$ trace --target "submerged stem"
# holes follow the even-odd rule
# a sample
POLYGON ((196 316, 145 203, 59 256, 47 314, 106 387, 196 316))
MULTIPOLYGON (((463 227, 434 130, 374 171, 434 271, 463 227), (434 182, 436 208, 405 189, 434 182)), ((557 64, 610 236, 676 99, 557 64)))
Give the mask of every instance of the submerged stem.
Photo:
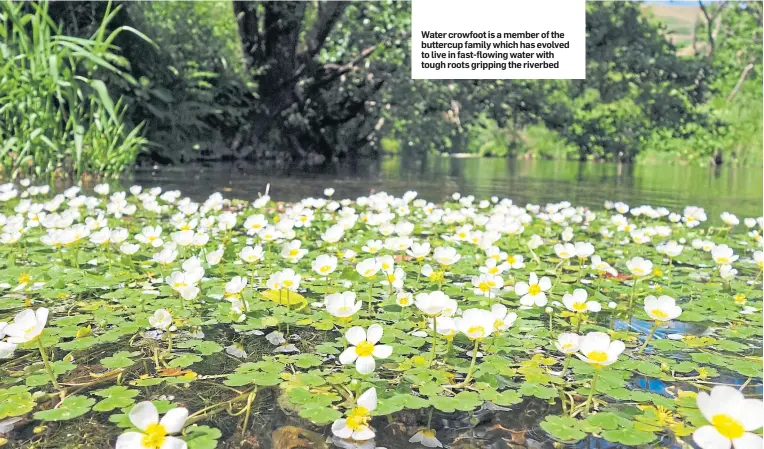
POLYGON ((643 344, 637 352, 637 354, 642 354, 645 349, 657 330, 659 325, 659 321, 655 321, 653 326, 650 332, 645 340, 643 344))
POLYGON ((61 388, 57 380, 50 362, 47 355, 46 350, 43 344, 41 338, 41 334, 37 339, 38 347, 46 370, 52 382, 53 386, 57 389, 61 388))

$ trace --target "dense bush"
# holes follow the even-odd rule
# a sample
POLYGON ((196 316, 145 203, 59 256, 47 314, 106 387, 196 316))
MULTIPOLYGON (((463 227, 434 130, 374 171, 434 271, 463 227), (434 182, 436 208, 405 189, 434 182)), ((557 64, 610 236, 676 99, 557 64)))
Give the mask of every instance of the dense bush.
POLYGON ((119 174, 132 163, 146 143, 141 134, 142 123, 128 129, 123 120, 126 108, 121 100, 114 103, 103 80, 92 76, 97 69, 109 71, 119 76, 125 62, 112 51, 111 43, 124 29, 118 28, 107 34, 106 27, 115 11, 109 11, 89 40, 59 34, 59 29, 48 17, 45 5, 35 6, 31 12, 26 12, 24 3, 2 2, 0 6, 0 53, 3 61, 0 67, 0 162, 5 176, 80 176, 87 173, 109 175, 119 174))

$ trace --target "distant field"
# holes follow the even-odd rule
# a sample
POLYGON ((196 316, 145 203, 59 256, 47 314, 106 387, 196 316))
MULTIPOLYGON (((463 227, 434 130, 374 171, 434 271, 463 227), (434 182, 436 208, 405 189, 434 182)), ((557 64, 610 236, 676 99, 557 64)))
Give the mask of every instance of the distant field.
POLYGON ((644 4, 643 9, 646 13, 654 16, 667 25, 667 36, 679 49, 679 54, 689 54, 693 51, 689 46, 691 46, 693 30, 697 20, 704 20, 699 6, 681 5, 644 4))

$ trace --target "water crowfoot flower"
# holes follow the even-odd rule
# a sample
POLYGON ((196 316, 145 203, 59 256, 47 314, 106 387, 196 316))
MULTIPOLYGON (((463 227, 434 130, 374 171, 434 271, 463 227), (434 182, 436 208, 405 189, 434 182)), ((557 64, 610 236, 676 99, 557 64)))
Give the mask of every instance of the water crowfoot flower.
POLYGON ((595 392, 597 379, 601 368, 614 363, 625 348, 624 342, 617 340, 611 342, 610 335, 600 332, 590 332, 583 337, 580 342, 579 353, 576 354, 580 359, 592 365, 595 369, 594 375, 592 379, 591 389, 584 406, 585 412, 588 413, 592 398, 595 392))
POLYGON ((140 432, 128 431, 119 436, 116 443, 116 449, 187 449, 187 443, 181 439, 170 435, 180 433, 188 417, 188 410, 184 408, 175 408, 167 412, 160 420, 158 411, 151 401, 145 401, 137 404, 128 414, 130 421, 140 432))
POLYGON ((539 279, 535 272, 530 273, 528 282, 518 282, 515 286, 515 293, 520 296, 520 304, 529 307, 535 305, 539 307, 546 306, 547 300, 545 292, 551 289, 552 286, 549 278, 545 276, 539 279))
POLYGON ((710 394, 700 391, 697 396, 697 404, 700 411, 711 424, 698 428, 692 435, 694 442, 703 449, 729 449, 732 445, 736 449, 761 449, 763 442, 762 437, 751 432, 762 427, 762 399, 746 399, 740 391, 730 386, 720 385, 713 387, 710 394))
POLYGON ((419 443, 426 447, 434 448, 438 448, 443 447, 443 444, 437 439, 435 429, 426 428, 420 430, 412 436, 409 440, 410 443, 419 443))
POLYGON ((348 413, 346 418, 336 420, 332 425, 332 433, 336 436, 343 439, 351 439, 357 441, 365 441, 374 438, 375 434, 374 430, 370 427, 371 413, 377 408, 377 394, 375 388, 371 388, 359 396, 357 402, 357 406, 348 413))
POLYGON ((647 346, 649 342, 656 332, 659 325, 663 322, 672 320, 676 318, 681 314, 682 310, 676 303, 674 298, 664 295, 657 298, 651 295, 645 298, 644 305, 644 309, 648 316, 655 321, 650 332, 637 353, 641 354, 647 346))
POLYGON ((361 326, 356 326, 351 328, 346 332, 345 337, 352 346, 348 348, 340 354, 339 360, 341 364, 346 365, 355 362, 357 371, 361 374, 371 374, 376 368, 375 358, 388 358, 392 353, 392 347, 388 345, 381 345, 377 344, 383 336, 383 327, 377 324, 372 324, 366 332, 361 326))

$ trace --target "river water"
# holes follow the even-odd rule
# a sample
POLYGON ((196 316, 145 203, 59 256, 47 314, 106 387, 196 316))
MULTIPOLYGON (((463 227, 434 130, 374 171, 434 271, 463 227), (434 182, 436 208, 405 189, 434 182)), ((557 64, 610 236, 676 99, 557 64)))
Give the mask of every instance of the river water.
POLYGON ((336 188, 335 198, 351 198, 383 190, 396 195, 415 189, 421 197, 435 202, 443 200, 455 192, 486 198, 492 195, 511 198, 518 204, 555 202, 565 200, 577 205, 600 208, 605 200, 623 201, 632 206, 644 204, 667 207, 677 212, 687 205, 697 205, 705 208, 711 222, 718 222, 719 214, 724 211, 733 212, 742 218, 762 216, 762 169, 755 167, 707 167, 672 165, 652 165, 640 166, 610 163, 472 158, 446 158, 438 156, 420 159, 394 157, 317 167, 285 167, 268 169, 240 163, 169 167, 139 170, 125 182, 180 190, 184 194, 198 199, 220 190, 227 198, 254 199, 270 183, 270 195, 274 200, 293 201, 309 196, 320 196, 326 187, 336 188))

